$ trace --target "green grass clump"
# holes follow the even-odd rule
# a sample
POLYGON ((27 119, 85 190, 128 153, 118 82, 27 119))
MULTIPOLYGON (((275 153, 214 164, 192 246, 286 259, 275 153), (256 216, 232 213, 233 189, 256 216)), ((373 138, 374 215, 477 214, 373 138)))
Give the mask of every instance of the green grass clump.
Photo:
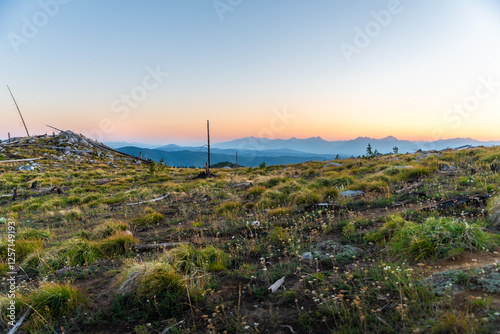
POLYGON ((28 240, 38 240, 36 239, 43 240, 48 240, 52 237, 52 233, 50 230, 42 229, 27 229, 25 230, 20 232, 19 235, 20 238, 28 240))
POLYGON ((144 271, 142 272, 138 281, 136 293, 141 298, 152 298, 157 295, 160 295, 166 291, 172 292, 183 291, 185 286, 181 276, 176 272, 174 267, 166 263, 160 262, 145 263, 140 270, 144 271))
POLYGON ((60 320, 64 317, 74 314, 78 307, 86 304, 87 300, 83 293, 73 286, 68 282, 64 283, 54 283, 44 282, 35 290, 28 295, 22 298, 24 302, 31 306, 37 312, 33 312, 26 327, 31 330, 38 330, 43 328, 48 323, 55 326, 55 321, 60 320))
POLYGON ((370 241, 376 242, 382 240, 382 239, 389 240, 396 232, 401 230, 405 225, 411 223, 405 220, 399 215, 394 215, 386 218, 386 223, 382 226, 375 232, 370 232, 365 235, 365 240, 370 241))
POLYGON ((99 242, 99 244, 102 254, 109 256, 123 255, 130 251, 133 245, 134 245, 140 242, 130 233, 122 232, 111 236, 99 242))
POLYGON ((21 261, 26 258, 30 254, 37 251, 41 251, 43 248, 43 241, 40 239, 29 240, 25 239, 18 239, 14 241, 14 246, 10 245, 5 241, 0 243, 0 255, 2 259, 7 259, 9 252, 9 248, 14 249, 15 251, 15 255, 16 261, 21 261))
POLYGON ((329 202, 334 200, 338 198, 340 193, 338 189, 334 188, 326 188, 322 193, 322 200, 325 201, 329 202))
POLYGON ((230 262, 230 258, 228 254, 212 245, 202 248, 197 248, 191 245, 182 245, 168 252, 164 257, 166 261, 174 266, 180 273, 187 274, 202 271, 221 271, 226 269, 230 262))
POLYGON ((429 168, 425 167, 414 167, 416 168, 411 168, 405 169, 398 175, 399 179, 406 182, 413 181, 422 177, 430 175, 431 171, 429 168))
POLYGON ((272 244, 276 245, 280 245, 285 242, 292 238, 290 231, 280 226, 275 226, 270 232, 269 234, 269 238, 272 244))
MULTIPOLYGON (((132 264, 119 278, 119 286, 112 310, 113 317, 116 323, 126 318, 139 319, 143 321, 151 318, 156 319, 160 316, 165 316, 169 317, 174 316, 186 308, 183 297, 189 291, 188 278, 178 273, 172 265, 163 261, 151 261, 132 264)), ((203 283, 198 286, 204 288, 203 283)))
POLYGON ((125 223, 121 221, 113 220, 109 220, 105 222, 105 223, 94 228, 91 234, 93 239, 103 239, 113 235, 119 232, 123 232, 128 230, 129 228, 128 224, 125 223))
POLYGON ((162 214, 155 212, 151 213, 148 213, 143 216, 135 218, 133 221, 135 225, 140 226, 147 226, 156 225, 163 221, 165 218, 162 214))
POLYGON ((220 213, 229 213, 237 211, 241 209, 242 207, 243 206, 239 203, 233 201, 230 201, 223 203, 219 206, 218 211, 220 213))
POLYGON ((460 254, 463 250, 482 251, 490 250, 494 248, 498 245, 500 240, 498 235, 491 234, 484 231, 483 227, 477 224, 454 218, 440 218, 432 217, 427 219, 422 224, 418 224, 411 222, 407 222, 398 226, 394 225, 395 230, 392 238, 389 243, 389 250, 396 254, 405 255, 409 256, 413 259, 418 260, 429 258, 447 258, 451 256, 460 254))
POLYGON ((266 215, 269 217, 277 217, 286 216, 290 214, 291 212, 290 208, 280 207, 281 208, 276 208, 268 210, 266 215))
POLYGON ((81 238, 72 238, 64 243, 59 249, 58 254, 61 260, 65 259, 68 266, 73 266, 80 265, 78 266, 90 265, 94 263, 97 259, 101 257, 101 251, 98 245, 94 242, 81 238))
POLYGON ((321 198, 317 193, 311 190, 307 189, 304 189, 294 195, 293 199, 293 203, 296 205, 311 205, 316 204, 320 202, 321 198))
POLYGON ((253 186, 247 190, 248 196, 251 198, 256 199, 262 195, 266 190, 267 189, 263 186, 253 186))

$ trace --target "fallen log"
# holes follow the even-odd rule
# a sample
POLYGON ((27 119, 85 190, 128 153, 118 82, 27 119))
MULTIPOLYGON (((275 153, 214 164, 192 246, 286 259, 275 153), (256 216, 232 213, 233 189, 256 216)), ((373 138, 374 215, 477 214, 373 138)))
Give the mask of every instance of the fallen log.
POLYGON ((150 200, 142 201, 134 203, 129 203, 125 205, 129 206, 141 205, 139 204, 141 204, 154 202, 162 200, 167 198, 171 194, 167 194, 161 197, 150 200))
POLYGON ((29 307, 28 309, 21 318, 17 321, 15 326, 7 333, 10 334, 14 334, 20 327, 24 321, 25 319, 28 315, 31 309, 29 307))
POLYGON ((486 201, 492 196, 488 194, 483 195, 469 196, 460 196, 456 198, 438 203, 437 205, 423 209, 424 211, 437 210, 442 210, 467 205, 482 206, 486 206, 486 201))
POLYGON ((4 160, 0 161, 0 163, 12 163, 21 162, 34 161, 43 159, 47 159, 44 157, 41 157, 37 158, 22 159, 8 160, 4 160))
POLYGON ((180 245, 186 245, 190 243, 188 242, 182 242, 180 243, 170 243, 150 244, 139 244, 132 246, 132 249, 136 251, 144 251, 163 250, 173 248, 174 248, 180 245))

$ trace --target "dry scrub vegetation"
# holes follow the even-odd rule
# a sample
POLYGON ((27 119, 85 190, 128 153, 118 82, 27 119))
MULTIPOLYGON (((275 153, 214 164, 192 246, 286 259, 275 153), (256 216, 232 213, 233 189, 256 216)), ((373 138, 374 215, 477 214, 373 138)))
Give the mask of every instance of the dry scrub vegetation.
POLYGON ((214 170, 215 178, 195 179, 201 170, 168 167, 163 164, 148 165, 105 152, 83 155, 27 145, 1 148, 0 159, 43 157, 32 170, 19 170, 20 164, 0 164, 0 272, 3 277, 2 285, 0 326, 6 326, 7 286, 7 222, 16 223, 16 257, 18 286, 16 304, 18 319, 29 307, 32 311, 20 330, 31 333, 51 333, 61 324, 68 333, 161 333, 168 328, 171 333, 495 333, 500 327, 500 278, 498 258, 500 202, 496 197, 500 183, 500 148, 481 148, 339 160, 340 166, 325 166, 327 162, 310 162, 296 165, 214 170), (284 276, 284 284, 273 293, 268 288, 284 276), (138 245, 169 244, 143 251, 138 245), (348 190, 364 192, 359 196, 344 196, 348 190), (13 189, 17 187, 17 200, 10 199, 13 189), (144 201, 165 197, 155 202, 144 201))

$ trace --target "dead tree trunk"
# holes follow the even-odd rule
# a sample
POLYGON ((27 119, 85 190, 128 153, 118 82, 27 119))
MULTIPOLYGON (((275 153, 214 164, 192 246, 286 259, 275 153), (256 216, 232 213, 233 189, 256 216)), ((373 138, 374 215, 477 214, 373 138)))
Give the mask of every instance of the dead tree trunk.
POLYGON ((14 101, 16 107, 18 111, 24 126, 28 137, 30 137, 27 127, 21 112, 18 106, 17 102, 14 97, 11 91, 9 86, 7 86, 8 89, 14 101))
POLYGON ((210 173, 211 162, 210 159, 210 139, 209 124, 209 120, 207 120, 207 128, 208 146, 208 155, 207 172, 207 177, 210 173))

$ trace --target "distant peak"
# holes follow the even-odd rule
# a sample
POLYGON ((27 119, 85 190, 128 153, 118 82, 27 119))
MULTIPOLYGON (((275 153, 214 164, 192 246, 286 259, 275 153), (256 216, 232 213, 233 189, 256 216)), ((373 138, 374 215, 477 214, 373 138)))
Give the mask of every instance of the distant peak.
POLYGON ((395 137, 393 136, 389 136, 384 138, 381 140, 390 141, 395 141, 399 140, 395 137))

